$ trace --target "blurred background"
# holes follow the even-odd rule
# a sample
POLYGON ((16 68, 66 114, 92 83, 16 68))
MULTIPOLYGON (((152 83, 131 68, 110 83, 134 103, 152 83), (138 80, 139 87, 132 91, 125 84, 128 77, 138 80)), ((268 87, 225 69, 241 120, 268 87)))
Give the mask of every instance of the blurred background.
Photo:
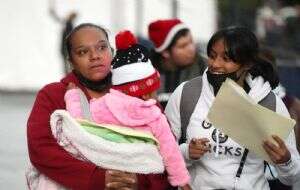
POLYGON ((271 50, 276 58, 281 82, 289 94, 300 97, 300 0, 187 0, 87 0, 83 1, 77 0, 5 0, 0 2, 0 20, 1 24, 0 37, 1 44, 0 49, 0 120, 2 124, 0 131, 1 138, 0 149, 0 189, 26 189, 26 183, 24 174, 28 161, 26 135, 26 121, 34 101, 37 90, 46 84, 58 80, 64 75, 65 66, 61 49, 62 45, 62 39, 71 28, 83 22, 90 22, 101 25, 109 30, 112 44, 115 33, 124 29, 128 29, 136 33, 141 41, 149 46, 152 46, 147 39, 147 27, 150 22, 160 18, 179 18, 189 26, 202 54, 206 54, 205 49, 207 41, 217 29, 231 25, 240 25, 249 27, 254 31, 264 47, 271 50))

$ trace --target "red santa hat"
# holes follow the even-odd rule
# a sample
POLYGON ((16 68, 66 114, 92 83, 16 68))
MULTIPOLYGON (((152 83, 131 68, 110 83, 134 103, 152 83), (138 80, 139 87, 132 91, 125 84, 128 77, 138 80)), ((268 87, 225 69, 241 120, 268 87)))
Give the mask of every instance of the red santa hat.
POLYGON ((112 88, 123 92, 127 94, 132 96, 139 97, 143 95, 148 94, 156 90, 160 87, 160 76, 157 70, 153 66, 149 58, 149 52, 147 48, 137 43, 137 39, 135 37, 129 30, 120 32, 116 35, 115 40, 117 51, 115 56, 112 62, 112 88))
POLYGON ((180 30, 184 29, 188 29, 188 28, 181 20, 177 19, 167 19, 165 20, 158 20, 151 23, 150 24, 148 28, 148 34, 150 39, 154 44, 156 53, 157 52, 161 52, 167 48, 170 44, 172 41, 174 37, 180 30))

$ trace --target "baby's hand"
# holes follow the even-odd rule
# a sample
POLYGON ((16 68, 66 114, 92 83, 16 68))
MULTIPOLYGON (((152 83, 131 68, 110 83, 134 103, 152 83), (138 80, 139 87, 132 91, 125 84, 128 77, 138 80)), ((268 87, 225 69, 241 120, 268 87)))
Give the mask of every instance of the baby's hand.
POLYGON ((78 88, 77 87, 74 83, 70 82, 69 84, 68 82, 67 90, 74 89, 78 88))

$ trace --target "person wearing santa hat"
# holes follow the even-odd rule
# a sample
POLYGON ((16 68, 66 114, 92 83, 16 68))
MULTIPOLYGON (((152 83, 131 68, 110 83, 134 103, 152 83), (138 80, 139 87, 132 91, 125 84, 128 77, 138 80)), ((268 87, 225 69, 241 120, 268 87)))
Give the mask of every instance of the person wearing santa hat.
POLYGON ((161 74, 162 83, 162 87, 159 91, 163 93, 159 97, 163 99, 163 102, 168 100, 168 94, 174 91, 177 86, 182 82, 189 80, 203 74, 206 67, 206 64, 204 58, 202 58, 197 50, 196 45, 194 41, 190 30, 187 25, 178 19, 166 19, 164 20, 157 20, 149 24, 148 28, 148 32, 149 38, 154 44, 154 48, 151 52, 151 59, 154 66, 158 69, 161 74))
MULTIPOLYGON (((138 163, 132 163, 129 160, 123 159, 127 156, 114 155, 111 153, 107 156, 113 160, 110 164, 121 163, 121 168, 106 168, 138 173, 143 170, 142 174, 155 173, 162 173, 166 169, 169 181, 172 186, 178 186, 185 190, 190 189, 189 183, 190 179, 183 157, 176 142, 166 118, 159 107, 156 104, 156 100, 151 99, 160 85, 160 76, 157 70, 152 66, 147 48, 137 43, 135 36, 129 31, 124 31, 116 34, 116 43, 117 51, 112 63, 112 86, 110 92, 99 98, 91 100, 89 106, 92 121, 97 123, 114 124, 125 128, 130 128, 141 132, 150 133, 157 140, 160 162, 152 153, 148 146, 146 147, 139 141, 135 146, 135 150, 125 149, 130 154, 138 149, 142 149, 140 155, 136 155, 139 159, 132 160, 139 160, 138 163), (155 162, 150 166, 139 164, 144 161, 147 162, 155 162)), ((66 108, 73 118, 84 118, 80 100, 80 90, 70 83, 69 88, 65 95, 66 108)), ((113 149, 119 146, 114 144, 113 149)), ((127 146, 123 143, 122 147, 127 146)), ((111 137, 104 137, 105 139, 110 138, 111 137)), ((116 142, 114 138, 113 142, 116 142)))

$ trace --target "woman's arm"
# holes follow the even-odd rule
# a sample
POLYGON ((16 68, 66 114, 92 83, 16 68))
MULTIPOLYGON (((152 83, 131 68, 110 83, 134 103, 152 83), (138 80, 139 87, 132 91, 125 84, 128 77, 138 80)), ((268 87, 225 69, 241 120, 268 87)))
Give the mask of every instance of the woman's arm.
POLYGON ((278 137, 273 137, 279 146, 272 144, 273 148, 270 148, 271 152, 266 151, 270 156, 270 157, 275 164, 275 167, 278 173, 278 177, 281 182, 287 185, 292 185, 295 183, 300 181, 300 158, 299 154, 296 149, 295 142, 295 135, 293 130, 292 130, 287 140, 285 141, 282 140, 278 137))
MULTIPOLYGON (((283 140, 276 138, 274 139, 279 145, 279 147, 273 144, 273 150, 276 150, 272 153, 273 160, 276 164, 275 163, 275 167, 278 173, 278 177, 281 182, 287 185, 291 185, 298 181, 300 181, 300 156, 297 150, 294 130, 292 130, 287 139, 283 141, 283 140), (288 160, 286 159, 289 158, 288 160)), ((284 104, 280 98, 276 97, 276 112, 286 117, 289 117, 289 114, 284 104)))
POLYGON ((294 130, 296 135, 296 141, 298 153, 300 154, 300 117, 297 122, 294 130))
MULTIPOLYGON (((165 109, 165 113, 168 120, 170 124, 171 129, 176 138, 177 142, 180 139, 181 135, 181 127, 180 108, 180 104, 182 92, 184 84, 185 83, 181 83, 172 94, 169 100, 165 109)), ((192 165, 196 159, 197 159, 204 154, 207 148, 206 146, 202 146, 202 143, 185 142, 185 143, 180 144, 180 150, 185 160, 186 164, 188 167, 192 165)), ((197 142, 200 141, 206 142, 206 139, 199 140, 198 138, 197 142)))
POLYGON ((289 109, 290 115, 291 113, 291 118, 295 119, 296 121, 295 131, 296 139, 297 149, 300 154, 300 100, 298 98, 294 97, 290 108, 289 109))
POLYGON ((121 189, 126 187, 130 190, 135 190, 137 185, 139 190, 165 190, 169 188, 169 185, 164 175, 141 175, 131 174, 124 172, 118 172, 116 173, 109 170, 104 170, 89 162, 87 162, 76 159, 58 145, 52 134, 49 124, 51 113, 57 109, 65 109, 64 97, 66 90, 66 86, 59 84, 50 85, 41 90, 38 94, 31 112, 27 125, 27 135, 29 156, 32 163, 37 169, 48 177, 68 188, 76 190, 88 190, 111 189, 121 189))
POLYGON ((29 156, 32 163, 38 170, 50 178, 66 187, 77 190, 98 189, 104 189, 105 185, 105 170, 97 167, 94 164, 78 160, 73 157, 61 147, 57 143, 53 136, 49 125, 50 115, 56 109, 65 109, 64 100, 65 86, 61 84, 59 85, 55 85, 50 85, 41 90, 38 94, 31 112, 27 125, 27 135, 29 156))
POLYGON ((180 104, 183 87, 184 83, 183 83, 177 87, 170 97, 166 106, 165 110, 165 114, 170 124, 171 130, 175 136, 175 137, 177 141, 180 139, 181 135, 181 128, 180 109, 180 104))

